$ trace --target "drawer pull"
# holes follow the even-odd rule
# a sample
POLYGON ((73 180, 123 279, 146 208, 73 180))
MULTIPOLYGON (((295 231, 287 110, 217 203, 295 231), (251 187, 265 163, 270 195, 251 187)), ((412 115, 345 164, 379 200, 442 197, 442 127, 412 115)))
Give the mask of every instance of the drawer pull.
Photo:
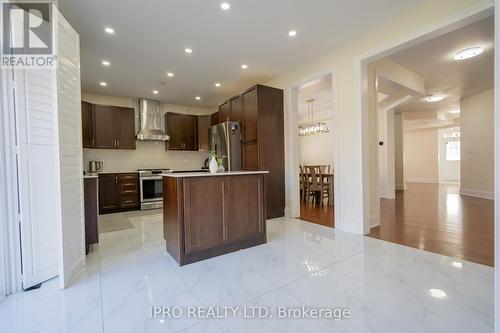
POLYGON ((122 194, 129 193, 138 193, 134 190, 125 190, 121 191, 122 194))

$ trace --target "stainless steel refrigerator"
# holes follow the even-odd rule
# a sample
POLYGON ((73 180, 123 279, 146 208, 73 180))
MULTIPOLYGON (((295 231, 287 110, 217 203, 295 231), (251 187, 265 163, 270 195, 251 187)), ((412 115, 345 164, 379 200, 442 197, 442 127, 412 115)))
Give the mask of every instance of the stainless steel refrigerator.
POLYGON ((223 162, 223 165, 226 171, 236 171, 242 169, 242 157, 241 134, 241 125, 237 122, 224 122, 211 127, 210 133, 211 151, 215 151, 219 157, 226 156, 223 162))

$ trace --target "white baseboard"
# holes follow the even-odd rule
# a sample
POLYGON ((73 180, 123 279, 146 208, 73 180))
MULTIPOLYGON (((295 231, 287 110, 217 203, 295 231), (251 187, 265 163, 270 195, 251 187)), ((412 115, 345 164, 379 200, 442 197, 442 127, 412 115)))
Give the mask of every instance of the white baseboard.
POLYGON ((427 178, 406 178, 405 180, 406 182, 415 183, 439 183, 439 179, 427 178))
POLYGON ((463 195, 476 197, 485 199, 494 200, 494 193, 492 192, 482 191, 473 189, 461 188, 460 189, 460 194, 463 195))
POLYGON ((405 184, 396 184, 395 187, 396 190, 405 190, 407 189, 407 185, 405 184))

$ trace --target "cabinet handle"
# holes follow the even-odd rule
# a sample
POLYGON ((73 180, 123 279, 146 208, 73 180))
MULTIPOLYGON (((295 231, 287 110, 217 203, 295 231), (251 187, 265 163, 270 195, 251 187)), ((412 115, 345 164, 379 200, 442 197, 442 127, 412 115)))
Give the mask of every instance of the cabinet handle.
POLYGON ((117 141, 117 147, 119 148, 120 147, 120 143, 118 139, 117 141))
POLYGON ((118 181, 118 176, 115 176, 115 182, 117 185, 118 181))
POLYGON ((91 146, 94 147, 95 145, 95 140, 93 137, 91 140, 91 146))

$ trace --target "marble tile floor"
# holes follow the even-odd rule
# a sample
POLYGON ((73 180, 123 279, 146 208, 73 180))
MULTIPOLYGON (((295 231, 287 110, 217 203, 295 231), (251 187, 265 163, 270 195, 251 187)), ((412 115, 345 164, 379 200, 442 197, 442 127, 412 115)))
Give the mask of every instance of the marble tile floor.
POLYGON ((493 268, 371 238, 359 236, 295 219, 282 218, 267 221, 268 244, 181 267, 166 253, 162 232, 162 212, 143 214, 133 213, 122 214, 135 228, 100 234, 100 242, 88 256, 86 268, 72 286, 58 291, 56 279, 44 283, 40 289, 9 296, 0 308, 0 332, 290 332, 451 332, 493 332, 494 292, 494 275, 493 268), (278 319, 278 307, 297 310, 304 308, 336 308, 350 310, 350 318, 336 320, 323 317, 319 319, 302 318, 278 319), (237 307, 239 315, 229 318, 194 318, 186 314, 188 307, 237 307), (177 319, 150 316, 151 306, 180 306, 184 315, 177 319), (264 318, 244 318, 242 309, 264 309, 264 318))

